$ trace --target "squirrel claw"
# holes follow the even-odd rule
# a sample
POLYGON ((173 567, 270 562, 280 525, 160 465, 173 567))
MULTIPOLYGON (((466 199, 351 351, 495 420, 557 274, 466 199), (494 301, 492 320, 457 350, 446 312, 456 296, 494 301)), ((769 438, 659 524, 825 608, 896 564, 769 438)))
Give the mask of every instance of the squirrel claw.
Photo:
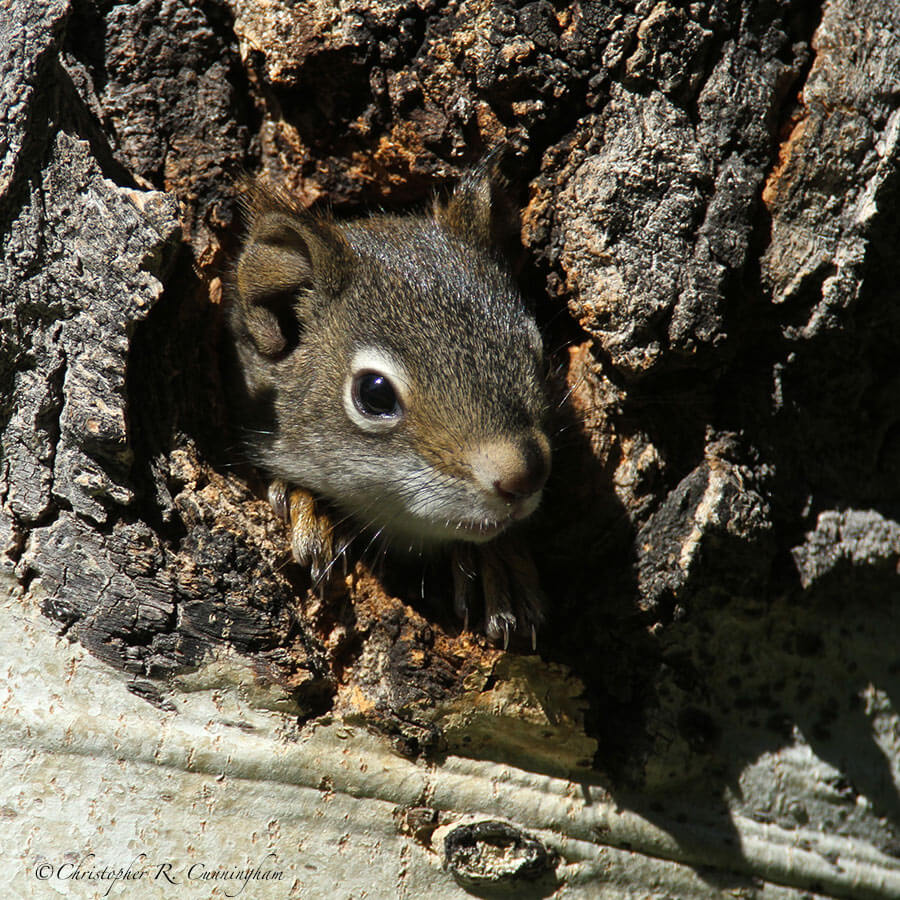
POLYGON ((290 524, 290 514, 288 497, 289 489, 286 483, 277 478, 269 483, 267 494, 268 501, 276 515, 284 522, 290 524))
POLYGON ((336 551, 333 523, 327 515, 317 509, 314 498, 307 491, 297 488, 290 488, 281 480, 271 482, 268 493, 269 500, 275 512, 289 524, 292 554, 297 563, 310 569, 310 575, 314 583, 322 587, 325 579, 338 557, 343 557, 347 548, 346 541, 340 541, 336 551))
POLYGON ((489 639, 496 641, 502 640, 504 649, 508 648, 511 633, 518 631, 530 635, 532 650, 536 650, 538 626, 542 619, 541 607, 542 595, 536 568, 531 557, 512 541, 503 538, 477 549, 461 543, 453 548, 452 567, 454 590, 454 608, 468 626, 468 601, 474 589, 475 572, 480 569, 485 611, 485 632, 489 639), (477 566, 474 559, 475 551, 479 557, 477 566))
POLYGON ((485 603, 486 629, 487 636, 497 641, 502 633, 505 650, 508 645, 510 632, 515 631, 530 635, 532 650, 536 650, 537 629, 542 619, 542 595, 537 570, 530 555, 511 540, 501 539, 481 548, 482 566, 482 579, 485 603))

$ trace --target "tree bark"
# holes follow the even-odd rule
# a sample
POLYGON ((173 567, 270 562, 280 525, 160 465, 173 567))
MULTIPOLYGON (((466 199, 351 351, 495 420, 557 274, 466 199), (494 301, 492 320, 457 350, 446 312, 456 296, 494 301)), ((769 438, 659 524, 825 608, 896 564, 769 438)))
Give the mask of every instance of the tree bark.
MULTIPOLYGON (((890 0, 756 0, 527 2, 364 0, 337 5, 268 0, 15 1, 1 12, 0 273, 0 532, 5 570, 43 598, 43 611, 69 638, 130 678, 133 692, 164 706, 174 677, 228 650, 245 659, 259 682, 284 691, 284 711, 306 724, 327 715, 378 729, 403 753, 439 761, 446 752, 600 784, 676 835, 698 796, 710 826, 732 835, 735 813, 784 829, 833 833, 877 852, 893 878, 900 869, 900 668, 897 651, 900 604, 900 324, 897 199, 900 120, 900 8, 890 0), (290 560, 287 536, 229 434, 220 360, 222 290, 240 233, 233 182, 245 171, 264 170, 310 205, 329 205, 338 215, 421 204, 501 141, 512 201, 521 211, 521 246, 512 263, 536 304, 553 364, 554 469, 544 506, 529 530, 549 602, 536 656, 517 646, 506 652, 456 622, 440 563, 412 572, 359 559, 322 594, 290 560), (794 765, 798 746, 837 772, 827 791, 807 772, 777 784, 777 770, 794 765)), ((823 887, 789 872, 782 883, 852 897, 839 879, 823 887)))

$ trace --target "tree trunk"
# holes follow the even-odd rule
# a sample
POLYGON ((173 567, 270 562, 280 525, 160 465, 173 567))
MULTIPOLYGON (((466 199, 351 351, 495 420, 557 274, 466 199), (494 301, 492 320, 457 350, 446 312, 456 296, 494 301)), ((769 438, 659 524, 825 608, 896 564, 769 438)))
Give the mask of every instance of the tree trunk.
MULTIPOLYGON (((269 0, 15 0, 0 11, 0 250, 1 556, 22 611, 33 604, 73 646, 33 644, 101 674, 121 672, 140 702, 109 689, 139 732, 159 716, 204 717, 196 691, 243 691, 247 721, 265 708, 274 751, 304 766, 303 748, 345 727, 358 764, 386 772, 345 781, 324 750, 317 774, 279 781, 359 799, 366 819, 394 829, 382 853, 408 862, 370 896, 399 896, 437 859, 447 872, 427 876, 433 896, 529 884, 535 896, 717 896, 727 888, 762 897, 900 897, 900 265, 897 208, 900 119, 900 7, 891 0, 702 0, 688 5, 652 0, 350 0, 339 5, 269 0), (306 202, 346 214, 421 206, 499 142, 522 235, 511 263, 537 308, 552 363, 554 469, 543 506, 528 531, 549 600, 537 650, 497 647, 456 620, 440 561, 413 570, 360 557, 322 592, 290 558, 288 538, 230 435, 221 372, 222 292, 241 232, 234 183, 245 172, 263 170, 306 202), (513 771, 521 796, 499 790, 513 771), (72 656, 80 645, 104 664, 72 656)), ((43 699, 13 691, 4 747, 48 749, 14 718, 43 699)), ((35 820, 15 814, 3 844, 25 846, 35 820)), ((226 768, 251 746, 239 728, 225 729, 226 768)), ((279 779, 235 762, 234 778, 279 779)), ((307 887, 301 859, 284 864, 307 887)), ((42 896, 30 874, 21 889, 42 896)))

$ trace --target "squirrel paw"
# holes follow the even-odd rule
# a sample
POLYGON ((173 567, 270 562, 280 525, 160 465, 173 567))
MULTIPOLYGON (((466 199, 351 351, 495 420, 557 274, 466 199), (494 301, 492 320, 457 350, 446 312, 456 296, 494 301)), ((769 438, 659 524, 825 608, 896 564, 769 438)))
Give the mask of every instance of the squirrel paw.
POLYGON ((452 561, 455 611, 464 621, 464 628, 468 627, 468 601, 473 589, 476 573, 480 571, 485 611, 485 632, 490 640, 499 640, 502 636, 504 649, 508 647, 510 634, 515 631, 530 633, 532 649, 536 649, 537 628, 543 617, 541 612, 543 595, 540 587, 538 573, 531 556, 512 540, 501 538, 484 546, 457 545, 453 548, 452 561))
POLYGON ((339 556, 343 558, 347 548, 345 543, 336 541, 334 525, 330 517, 324 512, 317 508, 314 497, 303 489, 291 487, 277 479, 269 485, 268 498, 274 512, 290 526, 292 554, 297 563, 310 569, 310 574, 314 583, 320 583, 330 571, 339 556))

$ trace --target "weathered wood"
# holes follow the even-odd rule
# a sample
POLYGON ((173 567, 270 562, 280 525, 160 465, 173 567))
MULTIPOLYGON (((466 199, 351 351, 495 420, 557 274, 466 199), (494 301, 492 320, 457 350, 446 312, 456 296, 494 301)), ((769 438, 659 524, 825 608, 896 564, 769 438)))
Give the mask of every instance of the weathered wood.
POLYGON ((372 0, 334 5, 275 0, 96 2, 17 0, 0 11, 0 447, 0 532, 5 567, 46 593, 45 613, 101 659, 134 675, 139 693, 227 648, 245 656, 261 680, 283 686, 301 720, 329 711, 386 731, 406 753, 450 751, 605 780, 613 793, 627 784, 678 821, 671 794, 694 787, 717 802, 725 829, 730 813, 826 830, 839 819, 844 833, 896 857, 899 825, 896 634, 900 481, 900 308, 897 252, 900 10, 891 0, 739 0, 492 3, 372 0), (440 560, 421 570, 360 559, 320 596, 289 558, 286 537, 228 431, 220 367, 221 288, 238 234, 231 182, 244 169, 266 168, 306 201, 345 211, 420 203, 501 140, 512 203, 522 210, 520 278, 535 300, 552 358, 557 430, 548 499, 529 531, 550 601, 537 658, 506 653, 458 627, 440 560), (836 766, 849 786, 815 798, 758 790, 747 779, 774 776, 759 759, 785 760, 797 745, 836 766), (731 794, 737 778, 751 801, 731 794))

